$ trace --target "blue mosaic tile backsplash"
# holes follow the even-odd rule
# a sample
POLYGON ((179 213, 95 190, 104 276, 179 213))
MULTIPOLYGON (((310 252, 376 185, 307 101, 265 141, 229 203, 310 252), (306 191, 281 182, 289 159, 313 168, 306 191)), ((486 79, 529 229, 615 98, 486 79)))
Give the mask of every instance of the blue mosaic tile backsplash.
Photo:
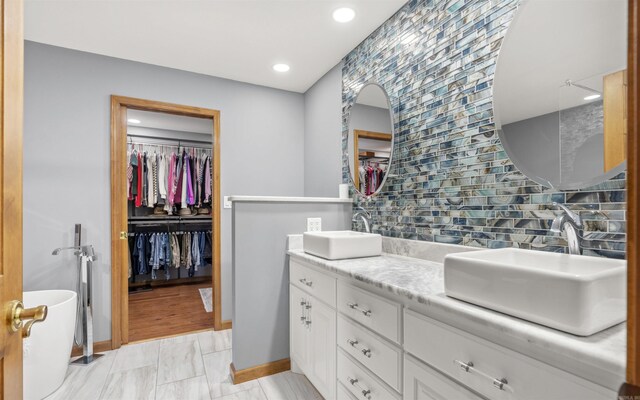
POLYGON ((518 0, 413 0, 408 3, 345 57, 343 68, 343 182, 350 182, 347 152, 348 116, 359 89, 368 82, 378 82, 395 101, 397 123, 393 157, 387 181, 378 195, 369 199, 357 196, 355 201, 373 214, 372 230, 385 236, 491 248, 514 247, 567 253, 567 240, 548 231, 552 220, 560 212, 551 207, 552 202, 567 203, 573 210, 580 210, 585 220, 584 254, 620 258, 625 257, 625 175, 621 174, 602 184, 581 191, 555 191, 541 186, 524 176, 511 162, 501 144, 493 122, 492 87, 498 52, 503 38, 517 8, 518 0))

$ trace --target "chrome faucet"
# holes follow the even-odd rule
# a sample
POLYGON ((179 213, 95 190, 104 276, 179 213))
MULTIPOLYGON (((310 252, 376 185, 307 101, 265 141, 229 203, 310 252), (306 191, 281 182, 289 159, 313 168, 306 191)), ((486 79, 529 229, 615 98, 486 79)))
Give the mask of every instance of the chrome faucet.
POLYGON ((372 217, 370 213, 366 210, 360 206, 357 206, 357 210, 355 214, 354 214, 352 218, 352 222, 357 222, 358 218, 362 219, 364 226, 365 230, 367 233, 371 233, 370 224, 371 226, 371 219, 372 217))
POLYGON ((96 261, 97 259, 92 245, 86 245, 84 246, 74 246, 70 247, 56 248, 52 253, 52 255, 58 255, 61 251, 66 250, 75 250, 74 255, 87 258, 87 260, 92 261, 96 261))
POLYGON ((554 218, 550 231, 554 233, 560 234, 564 231, 566 233, 569 251, 570 254, 578 255, 582 254, 581 243, 581 231, 583 227, 582 219, 578 213, 574 212, 565 206, 554 201, 552 205, 559 208, 564 212, 554 218))

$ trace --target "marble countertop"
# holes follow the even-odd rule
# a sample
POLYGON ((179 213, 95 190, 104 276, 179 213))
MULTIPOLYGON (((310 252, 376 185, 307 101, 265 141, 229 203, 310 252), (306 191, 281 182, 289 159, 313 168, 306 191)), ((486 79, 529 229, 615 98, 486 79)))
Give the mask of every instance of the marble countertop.
POLYGON ((424 305, 423 309, 429 310, 434 318, 481 337, 614 390, 624 381, 626 362, 626 324, 620 324, 588 337, 579 337, 455 299, 444 295, 444 269, 442 263, 386 253, 379 257, 344 260, 327 260, 307 254, 300 250, 289 250, 288 254, 292 257, 343 276, 363 282, 424 305))

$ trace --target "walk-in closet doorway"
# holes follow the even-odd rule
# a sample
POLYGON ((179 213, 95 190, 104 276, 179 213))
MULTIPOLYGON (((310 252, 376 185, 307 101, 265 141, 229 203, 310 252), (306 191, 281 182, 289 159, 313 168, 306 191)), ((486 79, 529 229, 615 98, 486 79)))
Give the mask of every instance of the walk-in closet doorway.
POLYGON ((231 329, 231 321, 221 321, 220 222, 220 112, 215 110, 119 96, 111 96, 111 201, 112 253, 112 349, 126 343, 211 328, 216 330, 231 329), (175 123, 190 124, 193 129, 171 128, 175 123), (150 125, 138 126, 147 115, 155 121, 150 125), (172 304, 174 309, 168 310, 166 304, 172 304))

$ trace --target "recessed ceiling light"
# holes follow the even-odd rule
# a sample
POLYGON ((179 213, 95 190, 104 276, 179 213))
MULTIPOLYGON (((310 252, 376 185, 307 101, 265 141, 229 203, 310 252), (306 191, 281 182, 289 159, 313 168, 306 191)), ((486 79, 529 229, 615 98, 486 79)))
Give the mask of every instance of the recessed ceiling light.
POLYGON ((584 97, 584 100, 587 101, 596 99, 601 97, 601 95, 599 94, 594 94, 592 95, 591 95, 584 97))
POLYGON ((290 69, 289 65, 285 64, 275 64, 274 66, 273 64, 273 69, 278 72, 286 72, 290 70, 290 69))
POLYGON ((137 119, 129 118, 128 121, 130 123, 137 124, 141 123, 141 121, 137 119))
POLYGON ((341 23, 345 23, 350 21, 354 19, 355 15, 355 11, 351 8, 343 7, 344 8, 339 8, 334 11, 332 15, 334 20, 341 23))

